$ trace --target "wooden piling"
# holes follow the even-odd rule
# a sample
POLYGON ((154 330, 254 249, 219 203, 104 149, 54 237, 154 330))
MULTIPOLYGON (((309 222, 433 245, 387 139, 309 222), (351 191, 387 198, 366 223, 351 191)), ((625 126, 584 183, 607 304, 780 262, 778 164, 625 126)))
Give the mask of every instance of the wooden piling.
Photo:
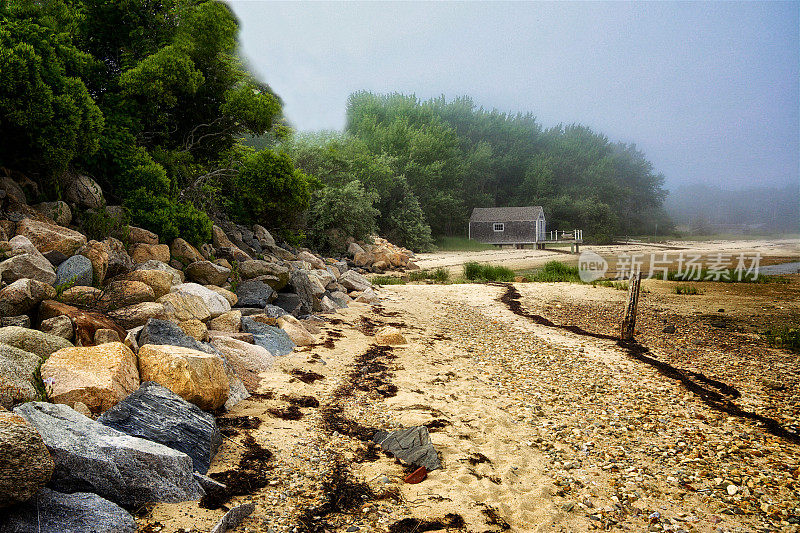
POLYGON ((640 290, 640 285, 642 274, 639 270, 639 272, 633 272, 629 281, 629 286, 628 297, 624 315, 621 327, 620 339, 625 342, 632 341, 634 336, 636 316, 637 309, 640 290))

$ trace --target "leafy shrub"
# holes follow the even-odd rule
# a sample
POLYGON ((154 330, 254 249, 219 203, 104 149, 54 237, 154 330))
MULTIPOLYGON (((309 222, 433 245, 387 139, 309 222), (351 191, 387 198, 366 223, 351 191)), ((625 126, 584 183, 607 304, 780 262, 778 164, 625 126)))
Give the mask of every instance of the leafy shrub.
POLYGON ((311 189, 317 182, 295 168, 290 157, 286 154, 267 149, 251 153, 246 156, 238 173, 233 181, 236 213, 239 218, 249 222, 264 223, 269 226, 288 225, 286 222, 295 218, 298 213, 308 208, 311 194, 311 189))
POLYGON ((535 282, 581 282, 577 266, 570 266, 558 261, 549 261, 541 268, 528 276, 529 280, 535 282))
POLYGON ((167 197, 152 195, 145 188, 140 188, 126 199, 125 205, 129 210, 132 223, 156 233, 160 236, 162 242, 169 242, 176 238, 180 237, 197 246, 211 239, 212 227, 213 223, 207 215, 189 203, 177 203, 167 197))
POLYGON ((353 180, 342 186, 325 186, 313 194, 309 211, 308 234, 311 243, 316 249, 341 253, 347 250, 347 238, 352 237, 357 240, 364 240, 375 232, 376 228, 375 220, 379 213, 373 206, 378 194, 367 192, 359 181, 353 180))
POLYGON ((514 271, 506 267, 486 264, 482 264, 477 262, 469 262, 464 264, 464 276, 467 280, 474 281, 496 281, 509 282, 514 280, 515 275, 514 271))

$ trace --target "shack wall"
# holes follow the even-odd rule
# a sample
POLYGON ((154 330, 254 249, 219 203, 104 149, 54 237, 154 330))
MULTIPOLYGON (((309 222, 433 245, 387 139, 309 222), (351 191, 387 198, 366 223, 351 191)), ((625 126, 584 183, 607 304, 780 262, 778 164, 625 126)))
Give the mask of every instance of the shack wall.
POLYGON ((532 243, 536 242, 536 221, 508 221, 498 220, 490 222, 470 222, 470 238, 483 243, 492 244, 503 244, 532 243), (504 231, 500 232, 495 232, 493 228, 495 223, 504 223, 504 231))

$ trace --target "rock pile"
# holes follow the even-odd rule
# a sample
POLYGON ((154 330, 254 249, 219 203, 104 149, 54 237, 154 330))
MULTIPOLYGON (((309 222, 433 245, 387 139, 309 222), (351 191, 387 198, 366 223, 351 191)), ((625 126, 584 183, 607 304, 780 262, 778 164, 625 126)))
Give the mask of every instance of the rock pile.
POLYGON ((324 258, 309 251, 278 244, 263 226, 243 227, 221 220, 213 228, 213 241, 197 247, 181 238, 163 244, 153 232, 131 226, 124 228, 126 244, 114 237, 93 241, 71 224, 74 210, 102 210, 113 218, 123 212, 119 207, 107 206, 100 187, 89 176, 75 176, 62 201, 27 206, 23 190, 9 177, 0 180, 0 500, 0 531, 58 531, 65 512, 75 524, 102 525, 102 530, 134 531, 135 525, 127 510, 148 502, 196 499, 205 494, 196 474, 206 472, 222 439, 209 411, 228 409, 259 388, 259 374, 270 368, 274 358, 318 342, 306 319, 312 314, 334 313, 354 301, 375 303, 379 298, 357 264, 374 268, 407 267, 412 254, 382 241, 368 247, 372 256, 367 262, 324 258), (37 524, 32 526, 30 509, 38 509, 37 524))
POLYGON ((352 256, 354 265, 379 273, 389 270, 414 270, 420 268, 411 260, 415 257, 413 252, 404 248, 395 245, 380 237, 373 237, 371 244, 351 242, 348 248, 348 253, 352 256))

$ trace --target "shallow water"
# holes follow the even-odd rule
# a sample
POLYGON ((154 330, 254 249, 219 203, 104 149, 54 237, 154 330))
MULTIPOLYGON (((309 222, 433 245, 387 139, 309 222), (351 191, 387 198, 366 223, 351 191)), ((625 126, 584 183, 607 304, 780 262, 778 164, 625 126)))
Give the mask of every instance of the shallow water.
POLYGON ((766 275, 782 275, 800 273, 800 262, 788 262, 790 263, 785 263, 760 267, 759 272, 766 275))

